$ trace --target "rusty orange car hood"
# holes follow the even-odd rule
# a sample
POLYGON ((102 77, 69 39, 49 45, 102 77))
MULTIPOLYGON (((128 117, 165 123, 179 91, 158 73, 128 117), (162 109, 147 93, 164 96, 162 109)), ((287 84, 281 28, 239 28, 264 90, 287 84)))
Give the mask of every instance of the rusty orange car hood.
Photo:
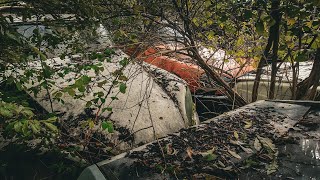
MULTIPOLYGON (((150 47, 143 51, 136 56, 136 58, 145 62, 153 65, 165 70, 178 76, 182 79, 186 81, 189 87, 192 92, 196 92, 198 89, 202 88, 201 82, 200 80, 201 76, 205 74, 205 71, 198 66, 194 64, 180 61, 178 59, 167 56, 162 55, 160 51, 163 51, 163 47, 157 48, 150 47)), ((240 59, 241 65, 234 60, 229 60, 228 62, 224 62, 218 61, 213 64, 213 67, 221 69, 228 74, 222 74, 222 76, 226 76, 228 78, 236 78, 250 71, 255 70, 251 62, 244 59, 240 59)), ((133 49, 127 49, 126 51, 129 55, 133 55, 136 51, 133 49)))

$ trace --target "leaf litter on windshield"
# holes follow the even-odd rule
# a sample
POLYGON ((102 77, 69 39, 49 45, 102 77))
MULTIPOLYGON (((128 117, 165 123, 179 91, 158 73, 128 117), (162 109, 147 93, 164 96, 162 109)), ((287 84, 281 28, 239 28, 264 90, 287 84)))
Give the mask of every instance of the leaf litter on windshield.
POLYGON ((271 174, 277 171, 277 149, 274 143, 278 138, 275 134, 273 126, 270 124, 270 120, 280 122, 286 117, 283 115, 270 115, 272 111, 272 107, 268 108, 259 108, 240 110, 234 113, 220 116, 214 120, 191 128, 181 130, 175 134, 171 134, 168 138, 160 139, 158 142, 148 145, 146 151, 134 151, 127 156, 138 160, 133 165, 137 169, 142 169, 151 173, 166 173, 177 178, 206 178, 207 176, 221 178, 236 178, 238 174, 250 170, 260 171, 266 174, 271 174))

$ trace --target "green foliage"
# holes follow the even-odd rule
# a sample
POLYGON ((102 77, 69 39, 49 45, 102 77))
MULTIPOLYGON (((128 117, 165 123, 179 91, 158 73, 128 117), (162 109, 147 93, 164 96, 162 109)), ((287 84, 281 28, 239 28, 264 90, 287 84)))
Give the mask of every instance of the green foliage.
POLYGON ((120 83, 119 88, 120 92, 124 94, 126 92, 126 88, 127 88, 126 84, 122 83, 120 83))
POLYGON ((8 133, 13 135, 13 136, 17 135, 23 138, 26 138, 43 136, 46 134, 54 134, 58 133, 58 129, 53 123, 57 122, 57 117, 52 117, 45 120, 37 120, 33 119, 34 117, 34 113, 33 113, 31 108, 26 107, 12 103, 7 103, 3 101, 0 101, 0 119, 2 119, 2 124, 6 124, 5 129, 8 133))
MULTIPOLYGON (((114 88, 119 88, 120 92, 125 92, 126 87, 124 83, 129 79, 121 72, 129 63, 129 59, 124 59, 119 63, 120 67, 117 74, 111 79, 102 79, 97 82, 93 74, 98 75, 104 70, 104 62, 112 62, 113 57, 116 53, 114 49, 103 46, 96 42, 98 34, 96 30, 99 25, 98 19, 103 17, 97 14, 100 9, 97 5, 100 1, 90 1, 85 0, 75 1, 53 1, 49 2, 43 1, 26 1, 22 8, 18 12, 14 10, 7 13, 0 13, 0 71, 1 81, 10 82, 16 86, 19 90, 28 91, 36 96, 45 91, 50 102, 58 101, 63 104, 66 96, 81 100, 90 93, 94 94, 94 99, 87 101, 86 107, 91 108, 95 108, 99 112, 94 119, 87 120, 86 128, 93 130, 101 113, 107 111, 111 114, 112 110, 110 104, 103 106, 109 98, 116 101, 116 97, 111 98, 106 90, 110 85, 114 88), (71 59, 72 54, 80 57, 75 64, 69 64, 65 67, 60 67, 52 64, 51 58, 71 59), (72 78, 71 83, 67 86, 62 86, 55 81, 56 77, 64 78, 69 82, 68 76, 72 78), (92 92, 92 87, 97 85, 100 89, 98 92, 92 92), (51 94, 52 87, 59 87, 56 91, 51 94), (66 14, 72 14, 72 17, 66 17, 66 14), (17 19, 24 19, 21 22, 17 19), (108 107, 101 110, 102 107, 108 107), (119 82, 118 84, 112 82, 119 82)), ((66 153, 75 156, 74 151, 79 151, 79 149, 64 149, 65 144, 58 144, 59 139, 65 131, 63 123, 59 123, 57 117, 43 118, 31 108, 27 107, 30 104, 22 103, 27 106, 18 105, 16 102, 20 104, 19 99, 11 103, 0 101, 0 134, 9 139, 15 138, 12 144, 26 145, 30 141, 41 141, 36 144, 37 149, 43 148, 49 151, 58 150, 61 154, 66 153)), ((115 130, 111 121, 103 121, 102 128, 107 132, 111 133, 115 130)), ((66 171, 67 168, 62 163, 58 170, 59 172, 66 171)), ((9 0, 7 6, 16 5, 17 1, 11 4, 9 0)), ((6 96, 1 99, 8 99, 6 96)))
POLYGON ((0 117, 4 118, 5 119, 15 118, 19 117, 30 118, 34 116, 34 115, 31 108, 11 103, 7 103, 3 101, 0 101, 0 117))
MULTIPOLYGON (((65 95, 81 101, 90 92, 94 97, 90 100, 86 100, 86 107, 98 110, 96 118, 87 120, 84 124, 90 129, 94 128, 101 113, 114 111, 109 103, 119 98, 110 94, 108 88, 117 88, 120 93, 126 93, 128 77, 124 76, 123 69, 131 62, 127 57, 117 62, 120 68, 112 73, 112 79, 100 79, 96 81, 92 72, 98 75, 104 70, 103 62, 112 62, 112 56, 117 53, 111 48, 97 46, 91 47, 91 43, 95 41, 97 27, 101 22, 110 31, 113 39, 119 44, 149 45, 173 42, 177 43, 177 47, 193 47, 203 46, 213 50, 222 49, 226 51, 226 60, 230 57, 235 59, 248 58, 259 60, 268 38, 268 34, 275 21, 272 17, 271 1, 254 0, 250 1, 235 1, 231 0, 223 1, 200 0, 190 1, 151 1, 147 0, 135 1, 121 1, 111 0, 105 3, 105 1, 96 0, 60 1, 56 0, 52 1, 25 1, 25 8, 16 14, 0 13, 0 73, 4 80, 13 82, 19 90, 26 90, 25 84, 29 83, 35 86, 27 90, 36 95, 44 89, 48 90, 52 87, 61 87, 48 98, 64 103, 65 95), (47 61, 48 58, 57 57, 65 58, 76 54, 91 61, 78 61, 61 69, 55 67, 47 61), (17 32, 17 27, 25 24, 32 24, 30 37, 17 32), (72 77, 71 82, 67 87, 61 86, 52 80, 56 76, 61 78, 72 77), (174 31, 172 37, 161 37, 162 31, 168 29, 174 31), (101 89, 93 93, 91 87, 96 85, 101 89), (9 70, 13 73, 8 76, 3 75, 4 70, 9 70), (61 14, 74 14, 71 18, 65 17, 61 14), (34 68, 35 62, 40 62, 41 67, 34 68), (17 17, 22 18, 24 22, 17 22, 17 17), (23 70, 25 74, 19 74, 17 70, 23 70)), ((280 8, 281 20, 280 27, 279 60, 295 62, 300 62, 309 60, 320 45, 320 29, 319 4, 318 0, 306 1, 301 0, 297 1, 281 1, 280 8)), ((9 135, 22 138, 19 140, 29 139, 37 137, 52 137, 58 135, 60 131, 56 118, 38 120, 32 109, 18 104, 0 101, 0 113, 1 125, 4 124, 9 135)), ((101 124, 102 129, 110 133, 114 131, 113 122, 104 120, 101 124)), ((272 150, 270 143, 262 139, 257 139, 256 148, 261 148, 268 144, 272 150)), ((215 154, 211 153, 206 154, 204 158, 211 161, 215 159, 215 154)), ((252 124, 247 123, 245 127, 250 129, 252 124)), ((9 0, 7 5, 12 5, 9 0)))
POLYGON ((110 133, 113 133, 114 129, 113 124, 111 121, 103 121, 101 125, 102 129, 105 130, 110 133))
POLYGON ((257 33, 261 35, 263 35, 263 34, 265 30, 264 24, 262 20, 259 19, 256 23, 255 25, 257 33))

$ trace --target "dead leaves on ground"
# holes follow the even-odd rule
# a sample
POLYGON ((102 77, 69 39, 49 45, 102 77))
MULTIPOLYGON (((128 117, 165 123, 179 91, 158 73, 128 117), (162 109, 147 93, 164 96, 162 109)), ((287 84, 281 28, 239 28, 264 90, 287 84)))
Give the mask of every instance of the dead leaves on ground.
POLYGON ((234 157, 238 159, 242 159, 240 158, 242 157, 235 152, 229 149, 227 150, 229 154, 230 154, 234 157))
MULTIPOLYGON (((277 160, 277 149, 275 145, 271 139, 260 134, 253 137, 247 135, 249 129, 252 130, 253 126, 253 120, 245 120, 243 125, 241 125, 243 129, 238 129, 231 131, 229 131, 228 135, 229 143, 221 141, 221 146, 219 145, 208 150, 203 151, 199 151, 196 147, 189 146, 185 147, 183 155, 183 160, 193 162, 198 157, 202 158, 203 163, 208 162, 207 166, 211 168, 217 168, 226 171, 236 171, 236 166, 232 163, 237 162, 245 162, 245 165, 237 168, 244 169, 260 166, 265 166, 265 171, 268 175, 273 173, 277 171, 278 167, 277 160), (248 160, 255 163, 246 163, 248 160)), ((179 152, 174 148, 172 142, 166 145, 165 149, 166 154, 172 156, 177 155, 179 152)), ((179 149, 178 147, 175 148, 179 149)))

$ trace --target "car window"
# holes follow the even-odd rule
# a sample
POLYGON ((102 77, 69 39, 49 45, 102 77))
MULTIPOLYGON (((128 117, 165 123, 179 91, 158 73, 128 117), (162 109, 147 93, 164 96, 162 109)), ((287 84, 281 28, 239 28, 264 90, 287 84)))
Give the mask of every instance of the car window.
MULTIPOLYGON (((59 43, 57 46, 47 53, 49 59, 50 58, 57 57, 64 53, 72 53, 73 51, 68 49, 68 48, 72 49, 70 45, 75 45, 75 43, 81 44, 81 48, 86 52, 98 51, 106 48, 107 47, 112 45, 111 41, 109 37, 108 32, 101 23, 95 30, 89 28, 81 30, 76 31, 71 34, 72 38, 64 42, 59 43)), ((43 25, 39 25, 31 23, 33 22, 23 23, 20 22, 14 25, 18 33, 20 34, 32 43, 31 39, 33 35, 35 35, 36 28, 42 36, 47 34, 54 35, 54 32, 61 33, 67 33, 67 27, 50 27, 43 25)), ((45 50, 48 46, 48 43, 45 39, 42 44, 41 50, 45 50)))
POLYGON ((46 33, 52 34, 52 31, 48 28, 47 28, 43 25, 18 25, 20 26, 16 26, 17 30, 18 33, 27 38, 29 38, 34 34, 34 30, 37 29, 38 29, 40 34, 43 35, 46 33))

